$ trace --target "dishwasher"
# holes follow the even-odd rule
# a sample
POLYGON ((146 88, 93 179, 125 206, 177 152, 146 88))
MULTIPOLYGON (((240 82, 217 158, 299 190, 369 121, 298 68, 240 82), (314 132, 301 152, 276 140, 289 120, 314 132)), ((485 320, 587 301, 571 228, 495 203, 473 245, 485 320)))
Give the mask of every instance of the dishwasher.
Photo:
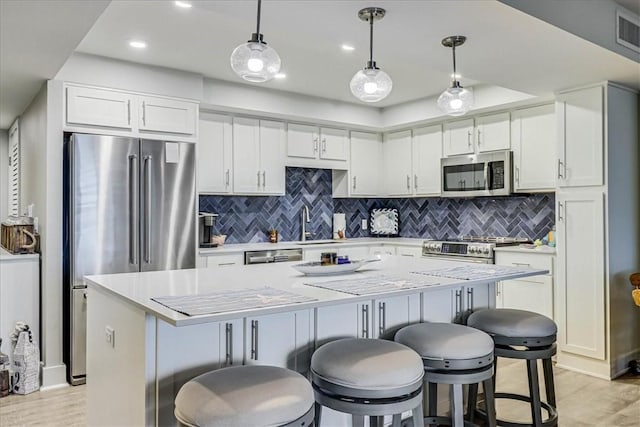
POLYGON ((245 251, 244 261, 244 265, 281 262, 298 261, 302 261, 302 249, 275 249, 273 250, 245 251))

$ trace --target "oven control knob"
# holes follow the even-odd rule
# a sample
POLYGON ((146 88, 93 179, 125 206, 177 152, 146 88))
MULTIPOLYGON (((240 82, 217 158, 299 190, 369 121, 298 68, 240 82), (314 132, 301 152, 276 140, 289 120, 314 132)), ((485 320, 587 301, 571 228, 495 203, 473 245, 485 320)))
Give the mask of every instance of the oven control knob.
POLYGON ((490 252, 490 251, 489 247, 485 247, 484 249, 483 247, 483 253, 485 254, 489 254, 490 252))
POLYGON ((469 249, 469 253, 473 254, 477 252, 477 251, 476 247, 470 247, 469 249))

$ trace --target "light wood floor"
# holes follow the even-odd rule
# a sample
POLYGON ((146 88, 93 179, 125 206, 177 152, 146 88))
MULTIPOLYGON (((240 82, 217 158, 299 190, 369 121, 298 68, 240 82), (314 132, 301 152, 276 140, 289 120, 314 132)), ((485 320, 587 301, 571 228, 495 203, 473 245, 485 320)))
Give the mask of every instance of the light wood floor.
MULTIPOLYGON (((567 427, 596 426, 608 427, 619 426, 640 426, 640 376, 628 375, 613 381, 607 381, 560 369, 554 368, 560 426, 567 427)), ((86 386, 76 386, 35 393, 25 396, 13 395, 0 399, 0 426, 79 426, 86 425, 86 386)), ((528 394, 526 370, 522 361, 505 361, 499 366, 497 390, 524 394, 528 394)), ((525 421, 530 418, 526 404, 497 402, 500 418, 525 421)))

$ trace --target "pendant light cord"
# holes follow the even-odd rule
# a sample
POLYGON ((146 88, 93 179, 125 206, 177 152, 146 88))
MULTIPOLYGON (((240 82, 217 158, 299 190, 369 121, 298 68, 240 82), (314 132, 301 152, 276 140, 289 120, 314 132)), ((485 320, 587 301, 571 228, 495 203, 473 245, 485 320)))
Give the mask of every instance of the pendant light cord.
POLYGON ((259 40, 260 38, 260 28, 261 10, 261 0, 258 0, 257 11, 257 28, 256 33, 259 40))

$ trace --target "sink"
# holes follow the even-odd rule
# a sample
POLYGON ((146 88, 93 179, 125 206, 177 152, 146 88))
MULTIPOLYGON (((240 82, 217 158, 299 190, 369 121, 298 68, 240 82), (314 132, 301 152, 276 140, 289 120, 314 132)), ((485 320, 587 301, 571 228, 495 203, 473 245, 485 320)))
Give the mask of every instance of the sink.
POLYGON ((300 245, 304 245, 302 246, 311 245, 323 245, 334 244, 338 244, 342 243, 341 241, 333 240, 318 240, 316 241, 310 240, 308 241, 302 241, 295 244, 300 245))

